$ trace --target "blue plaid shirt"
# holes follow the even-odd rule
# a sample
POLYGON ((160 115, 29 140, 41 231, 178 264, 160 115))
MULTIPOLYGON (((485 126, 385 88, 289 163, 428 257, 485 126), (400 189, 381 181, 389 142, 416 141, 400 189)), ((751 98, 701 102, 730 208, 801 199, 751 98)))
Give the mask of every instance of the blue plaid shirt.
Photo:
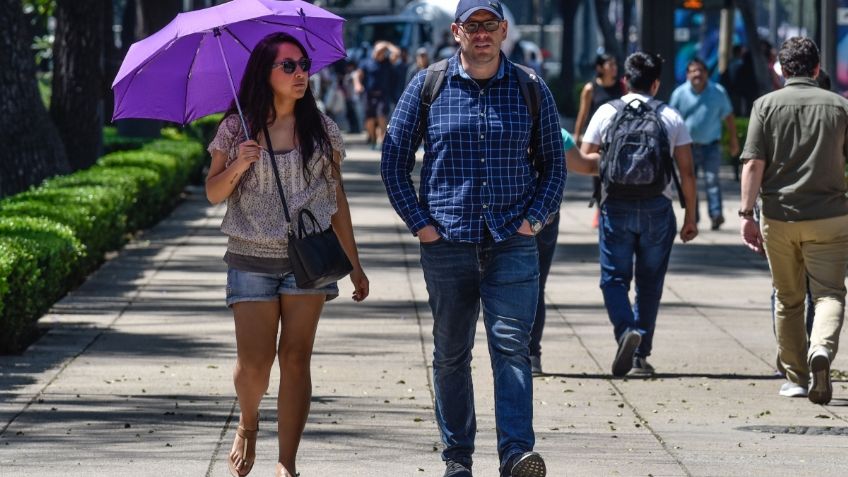
POLYGON ((531 218, 543 223, 559 208, 566 177, 563 145, 556 106, 548 87, 541 81, 541 107, 539 122, 539 139, 536 149, 545 171, 538 179, 527 153, 531 135, 532 120, 520 90, 515 66, 502 55, 498 72, 483 89, 462 69, 458 54, 450 59, 440 94, 431 107, 425 133, 424 156, 420 182, 420 197, 416 197, 411 174, 415 164, 414 143, 417 135, 420 97, 426 71, 419 72, 403 92, 391 119, 383 144, 381 170, 390 201, 413 234, 427 225, 435 226, 440 235, 449 241, 481 243, 487 227, 495 241, 504 241, 519 229, 524 218, 531 218))

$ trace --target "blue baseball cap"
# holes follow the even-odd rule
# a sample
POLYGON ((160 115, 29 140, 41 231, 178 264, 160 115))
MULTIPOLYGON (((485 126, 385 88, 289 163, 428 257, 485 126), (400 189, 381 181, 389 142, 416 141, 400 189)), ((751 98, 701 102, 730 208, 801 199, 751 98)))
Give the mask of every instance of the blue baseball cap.
POLYGON ((460 0, 457 6, 455 18, 460 22, 464 22, 468 20, 469 17, 479 10, 485 10, 495 15, 499 20, 503 20, 504 18, 503 8, 499 0, 460 0))

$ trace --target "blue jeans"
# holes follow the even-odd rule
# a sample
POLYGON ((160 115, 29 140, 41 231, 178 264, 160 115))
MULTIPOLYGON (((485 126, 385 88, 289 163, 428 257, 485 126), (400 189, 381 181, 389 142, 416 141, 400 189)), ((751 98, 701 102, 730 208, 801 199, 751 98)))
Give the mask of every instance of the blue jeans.
POLYGON ((531 356, 541 356, 541 341, 545 324, 546 316, 545 301, 544 296, 547 277, 551 268, 558 236, 558 230, 560 218, 560 214, 555 214, 553 221, 545 226, 536 237, 539 256, 539 290, 535 318, 531 333, 531 339, 529 345, 529 352, 531 356))
POLYGON ((617 341, 626 332, 635 330, 643 336, 635 356, 646 357, 650 356, 656 320, 671 249, 676 233, 676 221, 670 199, 662 197, 638 200, 608 199, 602 204, 599 229, 601 277, 600 284, 609 318, 614 327, 614 334, 617 341), (635 304, 631 306, 628 294, 634 274, 634 256, 635 260, 635 304))
POLYGON ((719 181, 719 172, 722 155, 719 142, 707 144, 692 144, 693 161, 696 175, 701 171, 703 172, 709 217, 713 219, 722 215, 722 199, 719 181))
POLYGON ((476 427, 472 379, 470 366, 476 326, 481 304, 494 377, 495 410, 499 456, 502 464, 514 455, 532 450, 535 440, 533 429, 532 381, 529 361, 528 344, 538 296, 538 255, 535 238, 516 234, 498 244, 489 236, 481 244, 455 243, 442 239, 434 243, 421 245, 421 263, 433 313, 435 412, 444 446, 443 459, 471 465, 476 427))

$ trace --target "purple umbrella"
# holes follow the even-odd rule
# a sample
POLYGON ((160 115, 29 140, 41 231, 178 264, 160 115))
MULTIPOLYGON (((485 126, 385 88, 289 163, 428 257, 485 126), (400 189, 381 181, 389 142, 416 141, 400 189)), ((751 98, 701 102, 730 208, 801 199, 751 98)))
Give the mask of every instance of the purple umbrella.
POLYGON ((235 85, 240 83, 250 52, 263 37, 273 32, 284 32, 294 37, 303 45, 312 61, 311 74, 346 56, 342 35, 344 19, 301 0, 235 0, 209 8, 180 14, 163 29, 131 46, 112 85, 115 95, 114 119, 135 118, 158 119, 185 124, 203 116, 226 110, 236 93, 235 85))

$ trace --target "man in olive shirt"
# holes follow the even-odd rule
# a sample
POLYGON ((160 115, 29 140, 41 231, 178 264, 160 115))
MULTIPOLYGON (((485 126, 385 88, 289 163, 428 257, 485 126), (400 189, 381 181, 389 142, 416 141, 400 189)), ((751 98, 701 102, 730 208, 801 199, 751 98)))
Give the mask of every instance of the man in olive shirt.
POLYGON ((779 53, 779 59, 786 81, 785 87, 762 97, 755 102, 751 114, 747 139, 741 158, 744 162, 741 189, 741 235, 748 247, 757 252, 766 251, 776 294, 776 330, 779 360, 785 369, 787 381, 780 390, 780 395, 795 397, 807 396, 813 403, 824 404, 831 400, 830 365, 837 351, 845 304, 845 275, 848 262, 848 199, 844 174, 848 153, 848 100, 818 87, 815 79, 820 69, 820 56, 816 46, 809 38, 795 37, 784 41, 779 53), (815 303, 815 319, 808 348, 804 316, 806 277, 815 303), (759 228, 753 218, 753 209, 758 191, 762 199, 762 216, 759 228))

